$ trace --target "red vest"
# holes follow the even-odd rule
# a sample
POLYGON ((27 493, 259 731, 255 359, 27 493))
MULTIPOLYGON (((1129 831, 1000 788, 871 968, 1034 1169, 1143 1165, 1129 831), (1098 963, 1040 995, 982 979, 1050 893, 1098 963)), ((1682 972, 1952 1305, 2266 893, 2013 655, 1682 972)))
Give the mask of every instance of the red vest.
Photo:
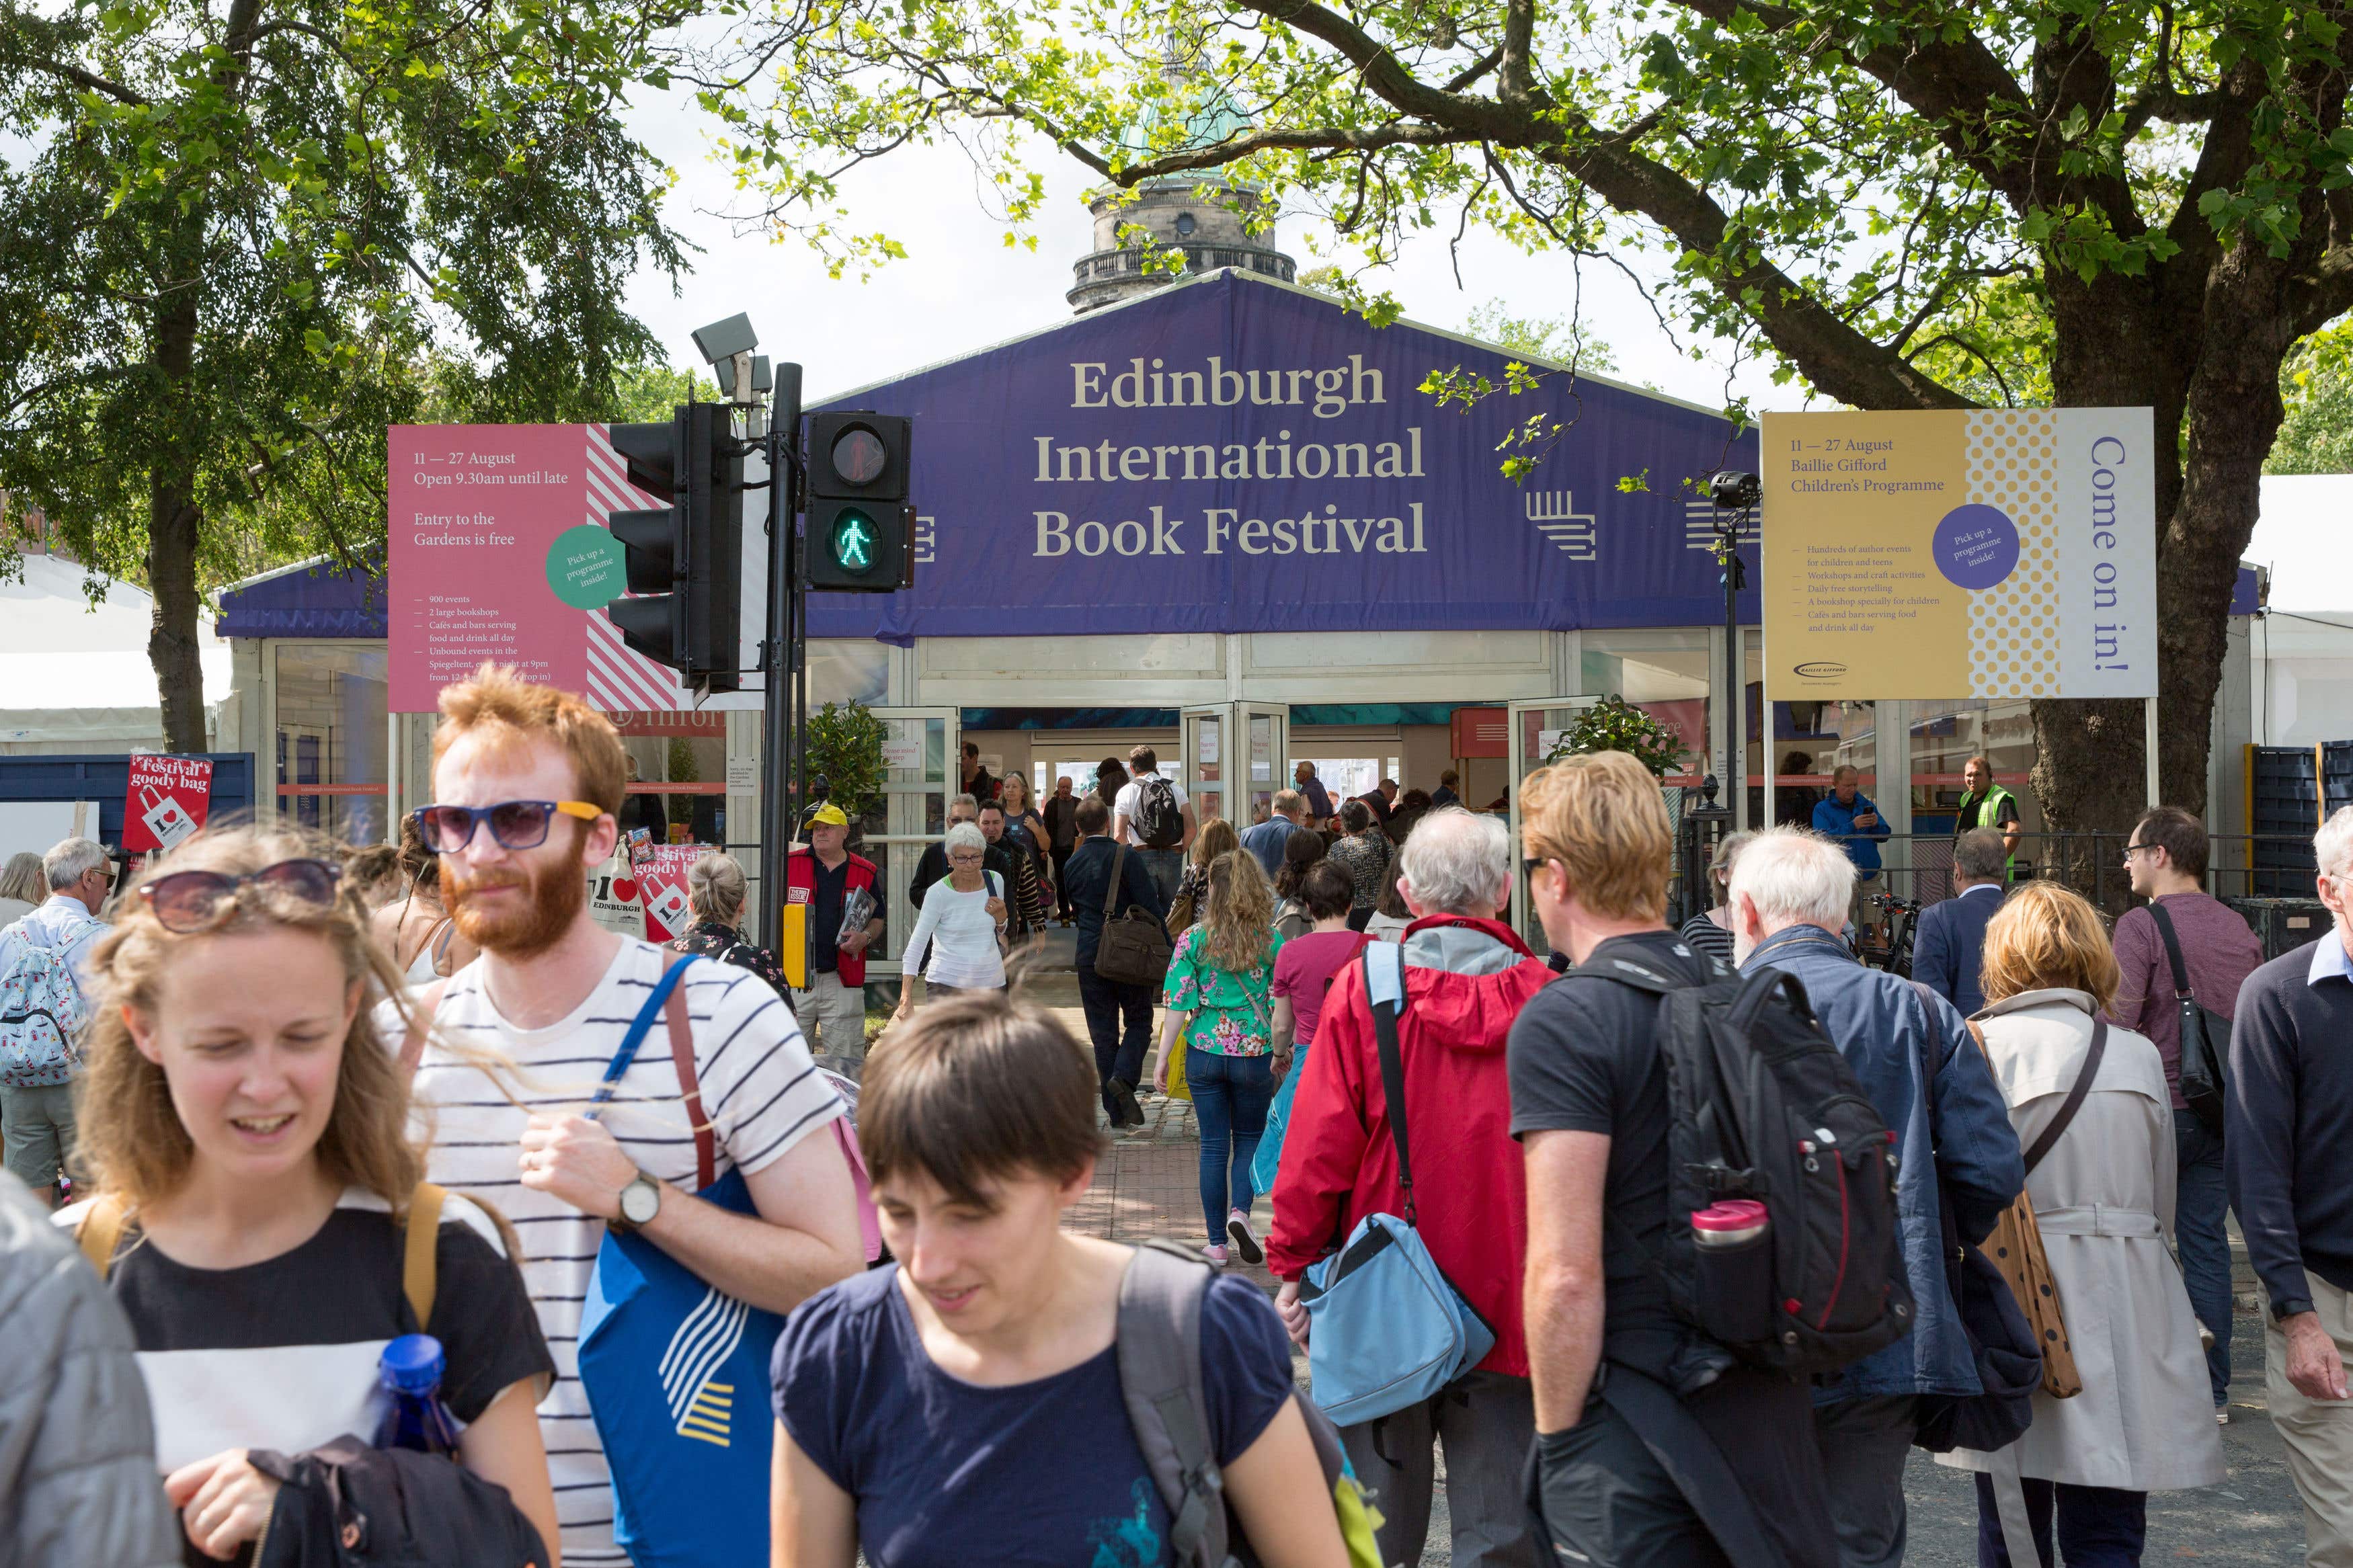
MULTIPOLYGON (((792 904, 812 905, 814 890, 815 861, 812 850, 805 847, 792 850, 788 858, 787 880, 787 900, 792 904)), ((871 862, 857 855, 849 854, 844 893, 874 886, 877 869, 871 862)), ((837 974, 845 986, 863 986, 865 976, 865 952, 856 954, 837 951, 837 974)), ((813 910, 804 918, 813 918, 813 910)), ((813 985, 814 975, 807 977, 813 985)))

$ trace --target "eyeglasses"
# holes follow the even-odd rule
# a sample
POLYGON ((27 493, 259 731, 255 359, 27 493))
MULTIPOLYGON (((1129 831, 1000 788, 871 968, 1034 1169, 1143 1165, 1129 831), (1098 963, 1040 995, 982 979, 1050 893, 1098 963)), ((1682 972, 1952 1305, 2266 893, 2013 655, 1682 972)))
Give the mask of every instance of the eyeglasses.
POLYGON ((1549 857, 1524 857, 1521 862, 1522 869, 1526 876, 1532 879, 1546 865, 1552 863, 1555 858, 1549 857))
POLYGON ((2123 863, 2127 866, 2131 865, 2132 858, 2136 854, 2160 847, 2151 844, 2129 844, 2124 847, 2122 855, 2123 863))
POLYGON ((240 902, 244 889, 252 888, 318 909, 332 908, 337 898, 341 870, 335 864, 313 858, 284 860, 240 877, 201 868, 170 873, 142 884, 138 891, 164 930, 179 934, 199 933, 219 924, 240 902))
POLYGON ((512 850, 534 848, 545 842, 553 816, 559 813, 593 823, 606 814, 600 806, 582 801, 513 800, 483 806, 432 805, 417 808, 411 815, 425 847, 438 854, 455 854, 465 848, 485 819, 498 846, 512 850))

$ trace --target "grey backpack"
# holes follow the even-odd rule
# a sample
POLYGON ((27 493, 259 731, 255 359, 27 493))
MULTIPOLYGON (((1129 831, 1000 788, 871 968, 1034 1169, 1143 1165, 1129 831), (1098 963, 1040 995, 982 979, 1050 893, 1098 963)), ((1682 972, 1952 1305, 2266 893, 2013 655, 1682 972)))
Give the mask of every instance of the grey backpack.
MULTIPOLYGON (((1200 1306, 1217 1272, 1187 1247, 1156 1240, 1138 1247, 1121 1283, 1117 1321, 1117 1361, 1127 1415, 1154 1480, 1171 1513, 1171 1561, 1179 1568, 1251 1568, 1258 1563, 1224 1500, 1222 1472, 1212 1449, 1201 1354, 1200 1306)), ((1337 1433, 1329 1417, 1294 1388, 1293 1397, 1306 1420, 1353 1567, 1380 1562, 1375 1534, 1379 1520, 1347 1466, 1337 1433)))

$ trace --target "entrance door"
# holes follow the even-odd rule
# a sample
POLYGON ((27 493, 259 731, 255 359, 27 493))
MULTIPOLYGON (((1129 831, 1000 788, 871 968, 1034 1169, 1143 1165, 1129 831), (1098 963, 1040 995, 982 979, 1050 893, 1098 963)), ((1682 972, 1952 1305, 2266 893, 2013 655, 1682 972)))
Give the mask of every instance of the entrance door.
POLYGON ((909 882, 923 851, 944 834, 946 800, 960 773, 959 710, 953 707, 882 707, 871 710, 886 725, 884 804, 861 816, 863 834, 858 851, 875 863, 885 896, 886 927, 883 947, 868 968, 869 980, 897 979, 900 959, 917 917, 908 896, 909 882))
POLYGON ((1273 795, 1290 786, 1288 769, 1289 705, 1243 700, 1235 704, 1231 729, 1240 758, 1230 819, 1239 831, 1271 816, 1273 795))
POLYGON ((1195 811, 1197 822, 1226 815, 1228 756, 1231 744, 1235 704, 1217 704, 1185 708, 1180 714, 1181 784, 1195 811))
POLYGON ((1531 905, 1525 868, 1521 784, 1527 773, 1546 764, 1562 734, 1576 724, 1580 714, 1599 701, 1595 696, 1578 696, 1511 701, 1508 706, 1508 817, 1514 879, 1513 904, 1516 927, 1533 950, 1541 956, 1551 951, 1531 905))

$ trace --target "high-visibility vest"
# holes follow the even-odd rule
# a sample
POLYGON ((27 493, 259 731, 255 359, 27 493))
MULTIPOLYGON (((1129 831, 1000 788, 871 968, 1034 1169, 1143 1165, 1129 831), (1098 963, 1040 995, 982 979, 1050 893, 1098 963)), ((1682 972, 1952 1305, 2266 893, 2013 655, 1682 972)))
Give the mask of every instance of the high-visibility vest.
MULTIPOLYGON (((1989 785, 1978 813, 1976 826, 1999 829, 2002 805, 2006 804, 2014 805, 2014 797, 2002 786, 1996 783, 1989 785)), ((1971 798, 1965 795, 1957 813, 1955 834, 1956 844, 1964 829, 1961 826, 1961 816, 1967 813, 1971 798)), ((2006 858, 2006 879, 2015 880, 2017 873, 2017 856, 2013 851, 2006 858)))
MULTIPOLYGON (((813 905, 815 862, 812 852, 805 847, 791 850, 787 861, 787 900, 794 905, 813 905)), ((837 950, 837 974, 843 986, 856 987, 864 984, 866 954, 852 954, 837 950)), ((850 853, 844 893, 876 885, 876 868, 871 860, 850 853)), ((814 984, 813 978, 804 976, 802 984, 814 984)), ((818 940, 825 940, 828 933, 819 933, 818 940)))

